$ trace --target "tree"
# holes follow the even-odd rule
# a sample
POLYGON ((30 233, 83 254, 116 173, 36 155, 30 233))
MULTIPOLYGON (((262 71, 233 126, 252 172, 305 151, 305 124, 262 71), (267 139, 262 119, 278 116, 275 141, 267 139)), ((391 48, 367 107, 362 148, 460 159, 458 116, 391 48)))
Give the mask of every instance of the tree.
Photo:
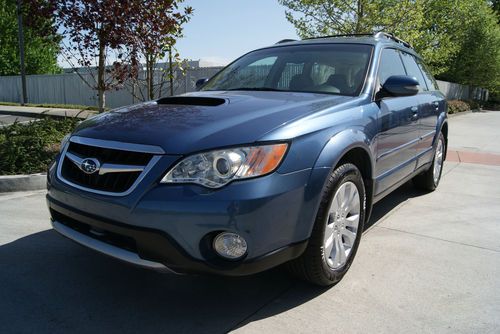
POLYGON ((492 0, 491 2, 490 0, 491 6, 491 7, 495 13, 498 17, 498 21, 500 24, 500 0, 492 0))
MULTIPOLYGON (((23 3, 22 10, 24 25, 24 33, 26 60, 26 74, 47 74, 58 73, 60 69, 57 64, 57 56, 59 52, 59 46, 60 36, 57 34, 50 15, 46 16, 46 11, 48 3, 40 0, 23 3)), ((0 75, 20 75, 20 70, 19 49, 16 0, 0 0, 0 75)))
POLYGON ((74 67, 80 66, 91 76, 91 80, 86 79, 83 75, 79 75, 87 85, 98 92, 98 105, 100 112, 105 110, 105 91, 120 87, 126 79, 134 75, 138 68, 138 60, 135 37, 131 28, 137 23, 137 16, 135 10, 136 1, 102 0, 54 0, 56 20, 63 32, 67 42, 63 44, 63 54, 66 60, 74 67))
POLYGON ((416 1, 408 0, 314 0, 278 0, 280 4, 288 8, 285 13, 287 19, 295 26, 300 37, 304 38, 323 35, 348 34, 353 34, 366 33, 383 30, 390 31, 394 31, 407 22, 408 12, 416 1))
MULTIPOLYGON (((400 0, 328 0, 278 0, 281 4, 287 7, 286 14, 287 19, 296 27, 299 36, 304 37, 335 34, 370 33, 381 31, 391 32, 412 44, 416 51, 420 53, 431 68, 435 75, 450 75, 454 70, 452 65, 460 63, 459 55, 465 55, 466 45, 475 31, 484 31, 484 18, 494 15, 491 10, 486 11, 489 2, 482 0, 400 0)), ((488 65, 487 60, 470 64, 470 71, 482 72, 487 70, 488 65)))
POLYGON ((414 48, 425 60, 430 67, 434 75, 439 75, 449 70, 450 61, 459 51, 475 14, 475 7, 485 0, 462 0, 458 1, 440 0, 416 0, 408 14, 408 22, 400 26, 392 32, 411 43, 414 48))
POLYGON ((178 6, 185 0, 143 0, 138 2, 135 11, 138 19, 133 29, 136 36, 138 53, 145 62, 146 74, 147 98, 154 99, 157 94, 160 95, 165 78, 169 79, 170 83, 171 95, 173 92, 174 68, 182 70, 183 68, 179 53, 175 49, 176 40, 182 36, 183 24, 188 22, 194 10, 189 6, 180 11, 178 6), (168 54, 169 62, 169 66, 167 70, 158 66, 158 62, 166 56, 168 54), (155 86, 155 75, 160 77, 159 84, 155 86))
POLYGON ((489 89, 492 94, 500 95, 500 26, 498 23, 497 18, 487 6, 479 6, 474 9, 476 14, 474 19, 471 23, 467 35, 465 35, 459 51, 452 59, 448 71, 441 76, 447 80, 473 86, 478 86, 489 89))

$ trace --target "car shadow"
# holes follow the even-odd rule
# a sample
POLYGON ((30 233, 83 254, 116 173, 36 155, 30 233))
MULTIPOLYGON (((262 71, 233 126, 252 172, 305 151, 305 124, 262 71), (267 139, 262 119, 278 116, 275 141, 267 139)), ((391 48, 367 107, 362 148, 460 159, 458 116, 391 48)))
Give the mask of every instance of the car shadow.
MULTIPOLYGON (((282 313, 317 297, 329 289, 315 287, 295 279, 280 267, 254 276, 233 278, 213 276, 180 276, 163 274, 127 265, 82 247, 62 237, 51 229, 23 237, 0 247, 0 333, 19 332, 55 333, 62 332, 88 333, 111 332, 127 333, 131 332, 154 333, 162 332, 183 333, 224 333, 253 321, 282 313)), ((376 204, 369 226, 374 224, 398 204, 421 193, 404 186, 376 204)))
POLYGON ((420 190, 414 187, 411 181, 408 181, 397 189, 385 197, 374 205, 373 208, 370 219, 366 224, 365 222, 364 231, 375 225, 383 218, 392 210, 402 203, 410 199, 428 194, 428 191, 420 190))
POLYGON ((258 310, 288 291, 296 288, 304 293, 302 298, 282 307, 292 308, 316 296, 323 291, 296 280, 279 268, 249 277, 186 276, 163 274, 130 266, 82 247, 64 238, 52 230, 45 230, 0 246, 0 333, 38 332, 43 333, 74 332, 78 333, 101 332, 138 333, 224 333, 239 326, 258 310))

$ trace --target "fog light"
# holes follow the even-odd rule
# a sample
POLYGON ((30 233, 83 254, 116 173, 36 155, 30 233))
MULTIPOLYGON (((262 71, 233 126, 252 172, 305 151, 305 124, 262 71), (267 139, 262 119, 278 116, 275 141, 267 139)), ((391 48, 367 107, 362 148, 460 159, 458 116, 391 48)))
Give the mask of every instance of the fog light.
POLYGON ((247 244, 244 238, 234 233, 223 232, 216 236, 213 242, 213 247, 217 253, 221 256, 225 258, 232 259, 237 259, 241 257, 246 254, 247 248, 247 244))

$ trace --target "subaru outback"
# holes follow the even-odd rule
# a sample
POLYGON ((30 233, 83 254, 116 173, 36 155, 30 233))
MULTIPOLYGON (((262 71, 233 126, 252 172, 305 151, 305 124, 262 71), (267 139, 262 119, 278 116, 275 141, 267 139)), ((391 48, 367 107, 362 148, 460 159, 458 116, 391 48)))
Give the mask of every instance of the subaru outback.
POLYGON ((364 226, 375 203, 410 179, 417 187, 432 191, 438 186, 446 153, 448 128, 446 102, 429 70, 409 44, 386 32, 361 36, 332 36, 295 41, 285 40, 242 56, 208 80, 199 80, 198 91, 112 110, 84 121, 63 141, 60 153, 49 169, 47 201, 54 230, 76 242, 117 259, 143 267, 175 273, 208 273, 234 276, 251 274, 284 264, 296 275, 315 284, 326 286, 338 282, 348 270, 356 254, 364 226))

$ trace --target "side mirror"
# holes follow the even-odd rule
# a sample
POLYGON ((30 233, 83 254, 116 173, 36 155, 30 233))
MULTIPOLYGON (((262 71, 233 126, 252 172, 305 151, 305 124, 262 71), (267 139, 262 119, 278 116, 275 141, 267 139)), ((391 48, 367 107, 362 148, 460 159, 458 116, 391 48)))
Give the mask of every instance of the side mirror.
POLYGON ((391 96, 397 97, 400 96, 409 96, 416 95, 419 90, 419 84, 418 80, 413 77, 408 76, 404 75, 395 75, 389 77, 385 82, 382 87, 383 90, 391 96))
POLYGON ((202 79, 197 80, 195 84, 196 91, 197 90, 201 89, 201 87, 210 79, 206 78, 202 78, 202 79))

